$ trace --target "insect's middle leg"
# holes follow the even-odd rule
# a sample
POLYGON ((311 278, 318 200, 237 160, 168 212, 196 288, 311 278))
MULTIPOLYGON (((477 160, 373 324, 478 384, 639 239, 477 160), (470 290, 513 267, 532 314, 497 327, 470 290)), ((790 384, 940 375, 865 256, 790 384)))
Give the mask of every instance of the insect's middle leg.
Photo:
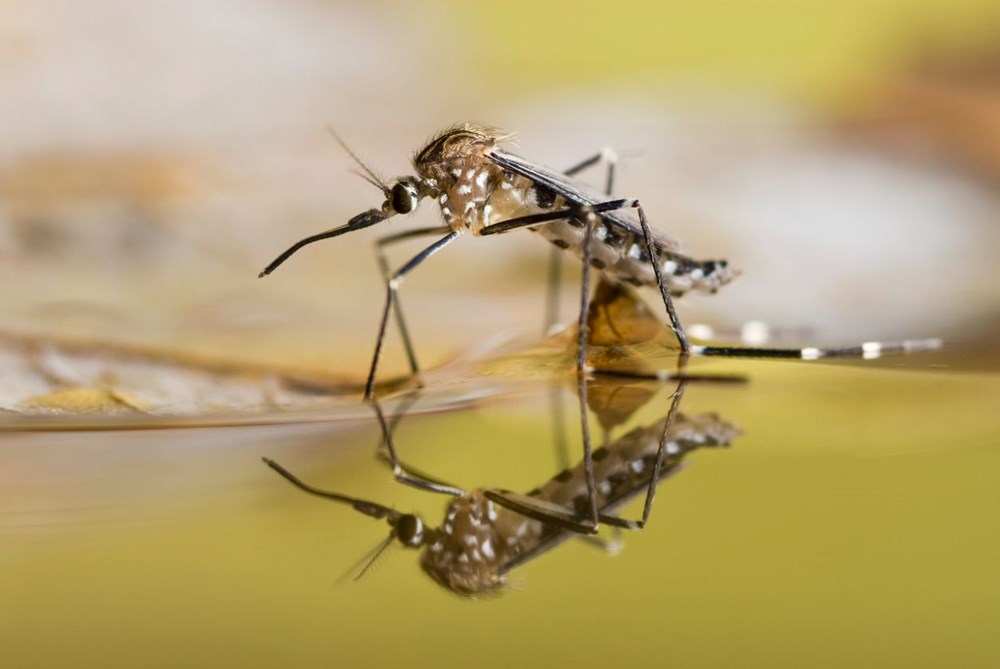
MULTIPOLYGON (((568 219, 583 220, 581 216, 630 208, 637 210, 650 260, 670 323, 680 346, 684 360, 692 351, 692 347, 687 338, 678 316, 665 280, 655 244, 644 211, 637 199, 623 198, 587 206, 582 206, 533 214, 506 220, 492 225, 482 230, 479 235, 501 234, 515 229, 568 219)), ((588 276, 587 271, 589 264, 589 241, 585 246, 584 250, 588 257, 584 264, 584 277, 588 276)))
MULTIPOLYGON (((549 334, 558 323, 559 287, 563 255, 562 250, 556 247, 551 247, 550 254, 545 313, 545 327, 544 334, 549 334)), ((573 176, 586 169, 598 164, 603 160, 607 164, 604 193, 610 197, 612 192, 618 157, 611 149, 605 148, 600 152, 564 171, 565 176, 573 176)))

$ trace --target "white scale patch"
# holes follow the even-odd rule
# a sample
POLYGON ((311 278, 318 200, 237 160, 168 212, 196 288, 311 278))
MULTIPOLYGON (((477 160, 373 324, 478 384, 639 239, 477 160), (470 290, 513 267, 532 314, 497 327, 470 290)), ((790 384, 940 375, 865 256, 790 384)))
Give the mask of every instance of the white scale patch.
POLYGON ((486 558, 491 560, 495 558, 495 554, 490 540, 486 538, 483 542, 481 546, 482 553, 486 558))

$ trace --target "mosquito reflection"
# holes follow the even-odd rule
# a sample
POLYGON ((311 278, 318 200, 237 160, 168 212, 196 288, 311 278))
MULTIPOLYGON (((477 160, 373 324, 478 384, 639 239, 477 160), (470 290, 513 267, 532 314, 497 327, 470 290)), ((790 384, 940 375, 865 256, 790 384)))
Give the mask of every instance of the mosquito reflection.
MULTIPOLYGON (((666 416, 635 428, 616 438, 606 437, 604 444, 575 466, 564 469, 526 494, 498 488, 464 489, 405 470, 408 482, 422 488, 452 495, 440 524, 432 528, 417 514, 402 513, 381 504, 314 487, 300 479, 275 461, 265 458, 268 465, 294 485, 308 493, 345 504, 366 515, 387 521, 391 532, 362 569, 362 574, 382 550, 396 541, 406 547, 422 549, 421 566, 424 572, 446 589, 465 596, 481 596, 501 591, 511 571, 575 536, 611 549, 617 544, 591 536, 595 529, 589 522, 591 504, 597 504, 599 522, 615 529, 641 529, 648 522, 657 485, 681 469, 688 456, 695 450, 728 446, 739 434, 739 428, 713 413, 683 414, 679 408, 690 381, 681 378, 671 396, 666 416), (641 518, 630 520, 617 514, 626 503, 645 493, 641 518), (593 475, 593 499, 586 479, 593 475)), ((591 393, 592 408, 607 406, 609 395, 619 400, 612 413, 619 424, 634 398, 641 398, 640 404, 651 401, 651 392, 591 393)), ((387 421, 378 409, 384 427, 389 431, 401 418, 400 414, 387 421)), ((386 431, 387 445, 392 448, 391 432, 386 431)), ((610 430, 597 409, 598 419, 610 430)), ((392 461, 401 467, 393 452, 392 461)))

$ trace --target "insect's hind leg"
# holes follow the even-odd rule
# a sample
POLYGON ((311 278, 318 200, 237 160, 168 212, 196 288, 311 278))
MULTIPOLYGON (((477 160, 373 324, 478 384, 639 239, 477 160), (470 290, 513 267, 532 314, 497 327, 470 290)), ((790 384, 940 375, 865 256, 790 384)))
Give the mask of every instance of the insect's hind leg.
POLYGON ((670 326, 674 332, 681 349, 680 366, 684 365, 689 355, 732 357, 746 357, 812 360, 837 357, 877 358, 886 353, 910 353, 941 348, 942 341, 937 338, 891 342, 868 342, 853 346, 826 348, 811 347, 795 348, 770 348, 692 345, 688 340, 673 303, 670 293, 663 276, 663 271, 644 211, 637 200, 631 206, 637 209, 639 219, 647 249, 661 295, 669 318, 670 326))
POLYGON ((682 356, 686 357, 692 352, 692 347, 687 337, 675 308, 670 292, 666 284, 655 244, 643 209, 637 200, 631 205, 637 210, 647 250, 657 283, 669 320, 671 328, 674 332, 681 349, 682 356))
POLYGON ((641 530, 646 526, 651 512, 657 486, 661 477, 662 466, 667 452, 667 437, 676 420, 676 416, 682 399, 688 383, 688 379, 682 378, 679 382, 671 398, 671 403, 660 439, 644 502, 641 520, 633 521, 616 517, 612 520, 605 518, 604 522, 612 526, 635 530, 641 530))

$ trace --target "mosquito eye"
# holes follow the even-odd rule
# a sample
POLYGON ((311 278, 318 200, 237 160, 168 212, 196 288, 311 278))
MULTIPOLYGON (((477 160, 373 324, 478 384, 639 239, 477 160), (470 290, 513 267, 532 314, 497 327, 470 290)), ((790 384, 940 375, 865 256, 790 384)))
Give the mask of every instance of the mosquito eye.
POLYGON ((411 546, 417 546, 422 542, 424 529, 422 521, 414 515, 407 514, 401 517, 397 526, 397 531, 399 539, 404 545, 411 546))
POLYGON ((401 183, 397 183, 392 187, 391 194, 391 203, 393 211, 400 214, 405 214, 410 212, 416 207, 416 195, 411 188, 407 187, 407 184, 401 183))

